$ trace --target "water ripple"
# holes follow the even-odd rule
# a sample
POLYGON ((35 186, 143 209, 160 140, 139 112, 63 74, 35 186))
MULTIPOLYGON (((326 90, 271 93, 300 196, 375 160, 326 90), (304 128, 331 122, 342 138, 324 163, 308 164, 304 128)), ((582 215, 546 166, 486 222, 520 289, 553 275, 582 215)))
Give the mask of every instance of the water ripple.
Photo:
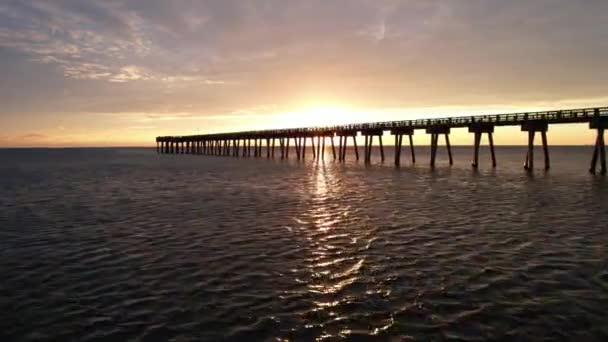
MULTIPOLYGON (((554 170, 529 177, 521 171, 522 148, 499 148, 500 167, 495 171, 470 172, 468 159, 449 168, 442 164, 433 172, 423 163, 428 150, 421 148, 420 165, 395 169, 388 163, 366 167, 351 160, 344 164, 253 159, 211 158, 188 156, 158 156, 144 149, 0 151, 4 162, 0 167, 0 268, 4 280, 0 282, 1 340, 329 340, 344 339, 367 340, 607 340, 608 274, 608 217, 606 181, 584 174, 589 150, 584 148, 554 149, 554 170)), ((455 156, 470 155, 470 149, 455 148, 455 156)))

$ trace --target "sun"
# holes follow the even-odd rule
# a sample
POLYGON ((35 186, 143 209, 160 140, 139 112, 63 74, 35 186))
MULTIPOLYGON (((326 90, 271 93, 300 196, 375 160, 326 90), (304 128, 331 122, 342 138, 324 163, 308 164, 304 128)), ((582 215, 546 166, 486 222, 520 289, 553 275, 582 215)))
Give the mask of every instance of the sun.
POLYGON ((342 106, 316 105, 312 106, 308 106, 299 110, 282 114, 281 119, 282 125, 286 127, 308 127, 329 126, 350 123, 360 121, 361 113, 348 107, 342 106))

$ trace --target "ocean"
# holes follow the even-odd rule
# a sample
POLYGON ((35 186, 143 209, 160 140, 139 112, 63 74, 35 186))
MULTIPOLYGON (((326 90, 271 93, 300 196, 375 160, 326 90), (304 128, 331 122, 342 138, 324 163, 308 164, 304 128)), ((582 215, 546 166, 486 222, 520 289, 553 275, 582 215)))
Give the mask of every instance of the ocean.
POLYGON ((525 147, 497 147, 498 168, 491 169, 488 149, 482 148, 479 171, 471 169, 472 147, 454 147, 455 164, 450 168, 442 146, 435 170, 428 167, 429 147, 417 147, 417 165, 411 166, 407 147, 400 168, 394 168, 390 147, 383 164, 376 149, 371 166, 356 162, 351 148, 345 164, 332 161, 328 153, 324 162, 313 161, 309 150, 306 161, 181 155, 157 155, 155 149, 0 149, 0 341, 116 341, 129 340, 158 341, 239 340, 248 341, 303 340, 542 340, 607 341, 608 328, 608 179, 587 173, 593 147, 551 147, 552 168, 546 173, 542 168, 542 150, 536 150, 536 171, 530 175, 523 170, 525 147))

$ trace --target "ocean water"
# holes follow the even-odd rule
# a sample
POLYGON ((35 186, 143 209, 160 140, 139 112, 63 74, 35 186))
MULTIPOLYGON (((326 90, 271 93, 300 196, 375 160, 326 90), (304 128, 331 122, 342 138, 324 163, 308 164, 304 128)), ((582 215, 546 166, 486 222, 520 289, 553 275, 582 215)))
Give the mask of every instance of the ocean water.
POLYGON ((608 180, 604 177, 587 174, 592 147, 551 147, 552 170, 543 172, 541 151, 536 151, 536 170, 531 176, 522 169, 525 152, 523 147, 499 147, 497 170, 490 169, 488 150, 482 150, 479 172, 470 168, 471 147, 454 148, 455 166, 448 167, 443 149, 435 171, 428 167, 428 147, 417 148, 417 166, 411 166, 406 152, 400 168, 393 168, 390 149, 383 165, 376 149, 371 167, 353 161, 352 149, 346 163, 312 161, 309 153, 306 162, 243 158, 156 154, 154 149, 114 149, 0 150, 0 341, 69 340, 87 341, 294 340, 542 340, 607 341, 608 332, 608 180))

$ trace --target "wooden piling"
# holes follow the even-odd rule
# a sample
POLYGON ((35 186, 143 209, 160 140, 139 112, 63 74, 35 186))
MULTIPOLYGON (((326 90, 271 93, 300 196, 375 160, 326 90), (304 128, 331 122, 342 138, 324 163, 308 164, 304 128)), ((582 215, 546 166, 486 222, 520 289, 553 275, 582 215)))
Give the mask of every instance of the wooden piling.
POLYGON ((607 171, 606 159, 606 155, 604 137, 604 129, 602 128, 600 133, 600 130, 598 130, 598 134, 600 138, 600 145, 599 143, 601 166, 601 171, 600 171, 602 175, 605 175, 607 171))
POLYGON ((453 159, 452 155, 451 146, 449 138, 449 133, 445 133, 445 140, 448 153, 449 159, 449 164, 452 165, 453 165, 453 159))
POLYGON ((496 160, 493 141, 494 123, 490 122, 474 122, 468 126, 468 128, 470 133, 474 133, 474 155, 472 165, 473 168, 479 168, 479 153, 482 137, 485 132, 488 136, 489 144, 491 153, 492 161, 492 166, 496 168, 496 160))
POLYGON ((344 137, 340 135, 340 147, 338 151, 338 160, 341 161, 342 161, 342 150, 344 147, 344 137))
POLYGON ((526 163, 524 168, 527 170, 532 170, 534 167, 534 143, 535 131, 531 130, 529 131, 528 132, 528 150, 526 159, 526 163))
POLYGON ((316 146, 317 150, 316 154, 317 158, 317 160, 320 160, 321 146, 321 135, 317 136, 317 144, 316 146))
MULTIPOLYGON (((450 165, 453 165, 453 160, 449 138, 450 128, 448 125, 435 125, 427 128, 426 133, 431 135, 431 156, 430 163, 431 167, 435 167, 438 148, 439 135, 442 134, 445 136, 446 146, 448 153, 450 165)), ((413 146, 412 142, 410 146, 413 146)))
POLYGON ((379 144, 381 156, 381 162, 384 162, 385 160, 385 158, 383 146, 382 135, 380 135, 378 136, 379 140, 379 144))
POLYGON ((479 156, 479 152, 481 137, 481 132, 475 132, 474 135, 474 159, 472 165, 474 168, 478 168, 479 156))
POLYGON ((402 139, 403 135, 401 134, 395 134, 395 146, 394 150, 395 156, 394 154, 395 162, 394 160, 395 166, 400 166, 401 147, 402 143, 402 139))
POLYGON ((369 136, 368 135, 364 135, 364 162, 367 163, 369 158, 368 153, 369 136))
POLYGON ((266 138, 266 156, 268 159, 272 156, 270 155, 271 149, 270 142, 270 138, 266 138))
POLYGON ((356 161, 359 161, 359 154, 357 142, 356 137, 358 136, 356 135, 357 134, 353 135, 353 141, 354 149, 355 153, 356 161))
POLYGON ((415 152, 413 140, 413 137, 410 133, 409 138, 410 146, 412 161, 413 164, 417 163, 416 162, 415 152))
POLYGON ((434 168, 435 166, 435 160, 436 156, 438 135, 434 133, 432 133, 431 136, 431 155, 430 164, 431 168, 434 168))
POLYGON ((590 124, 590 128, 596 130, 597 134, 591 164, 589 171, 590 173, 595 174, 596 172, 598 157, 600 161, 600 175, 606 175, 607 171, 606 162, 605 139, 605 130, 608 126, 608 117, 600 117, 598 113, 596 116, 590 124))
POLYGON ((544 156, 545 166, 545 170, 548 170, 550 167, 550 163, 548 146, 547 141, 546 131, 542 131, 541 133, 541 137, 543 146, 544 156))
POLYGON ((545 160, 545 170, 549 169, 550 165, 549 153, 546 133, 548 129, 548 124, 547 120, 526 120, 521 124, 522 131, 528 131, 528 150, 526 158, 526 162, 524 168, 529 171, 533 170, 534 166, 534 140, 536 132, 540 132, 542 141, 543 149, 545 160))
POLYGON ((488 137, 491 154, 492 164, 492 165, 494 169, 497 165, 495 152, 493 138, 493 133, 489 132, 491 133, 488 133, 488 137))
POLYGON ((322 140, 321 156, 321 160, 324 160, 325 150, 326 139, 324 136, 322 140))

